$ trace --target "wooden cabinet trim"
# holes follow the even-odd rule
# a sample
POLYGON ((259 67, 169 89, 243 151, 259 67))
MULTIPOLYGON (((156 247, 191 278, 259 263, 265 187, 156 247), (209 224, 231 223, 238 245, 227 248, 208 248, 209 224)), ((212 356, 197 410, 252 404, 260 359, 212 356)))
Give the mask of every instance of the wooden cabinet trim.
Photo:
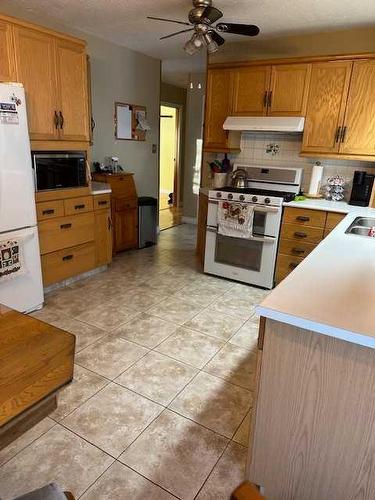
POLYGON ((375 59, 375 52, 368 52, 366 53, 342 54, 337 54, 321 56, 316 56, 294 57, 289 58, 255 59, 248 61, 241 61, 221 63, 211 63, 208 65, 208 69, 230 69, 235 68, 256 66, 269 65, 299 64, 300 63, 314 63, 334 61, 343 61, 363 59, 375 59))

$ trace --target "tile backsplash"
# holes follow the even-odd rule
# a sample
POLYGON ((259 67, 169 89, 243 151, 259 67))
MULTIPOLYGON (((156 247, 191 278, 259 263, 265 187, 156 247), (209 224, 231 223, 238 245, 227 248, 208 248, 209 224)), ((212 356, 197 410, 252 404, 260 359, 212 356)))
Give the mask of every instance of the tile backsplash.
MULTIPOLYGON (((241 153, 229 155, 231 162, 249 165, 268 166, 290 166, 303 168, 304 170, 302 189, 307 192, 309 185, 311 176, 312 168, 316 161, 319 160, 324 168, 323 181, 324 186, 328 177, 338 174, 344 177, 347 182, 345 196, 347 200, 350 196, 353 175, 355 170, 365 170, 371 173, 375 174, 375 163, 371 162, 336 160, 317 158, 307 158, 299 156, 302 145, 302 134, 264 133, 253 133, 250 132, 242 134, 241 141, 241 153)), ((205 153, 203 160, 202 185, 209 188, 211 180, 209 168, 207 163, 216 159, 222 159, 223 154, 213 154, 205 153)))

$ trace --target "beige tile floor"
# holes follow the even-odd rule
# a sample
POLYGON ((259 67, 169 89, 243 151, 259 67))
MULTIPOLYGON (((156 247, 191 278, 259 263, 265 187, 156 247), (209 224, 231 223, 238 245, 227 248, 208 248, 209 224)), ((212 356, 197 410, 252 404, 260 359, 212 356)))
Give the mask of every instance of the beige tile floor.
POLYGON ((261 290, 203 274, 198 270, 194 253, 195 227, 183 225, 162 232, 158 247, 118 255, 109 270, 47 296, 45 308, 33 316, 74 333, 78 337, 74 381, 60 395, 57 410, 0 453, 0 499, 7 500, 53 480, 73 492, 77 498, 105 500, 141 500, 196 499, 228 500, 231 492, 244 478, 253 396, 258 321, 254 314, 254 307, 267 293, 261 290))

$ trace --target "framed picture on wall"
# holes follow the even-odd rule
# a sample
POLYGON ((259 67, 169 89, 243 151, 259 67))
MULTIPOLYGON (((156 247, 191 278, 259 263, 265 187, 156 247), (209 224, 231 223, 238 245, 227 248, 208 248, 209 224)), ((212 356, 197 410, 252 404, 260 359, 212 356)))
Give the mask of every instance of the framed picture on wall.
POLYGON ((146 141, 146 132, 151 129, 147 121, 146 111, 146 107, 138 105, 134 105, 126 103, 116 102, 115 105, 115 138, 118 140, 123 140, 146 141))

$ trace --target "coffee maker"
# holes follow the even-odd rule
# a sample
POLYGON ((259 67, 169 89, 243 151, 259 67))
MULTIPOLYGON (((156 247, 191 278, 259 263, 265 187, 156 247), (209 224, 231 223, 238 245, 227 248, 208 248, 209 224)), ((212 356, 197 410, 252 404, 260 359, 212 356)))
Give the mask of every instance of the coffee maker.
POLYGON ((353 205, 367 207, 369 204, 373 187, 374 181, 375 176, 364 171, 354 171, 353 184, 350 200, 348 204, 353 205))

